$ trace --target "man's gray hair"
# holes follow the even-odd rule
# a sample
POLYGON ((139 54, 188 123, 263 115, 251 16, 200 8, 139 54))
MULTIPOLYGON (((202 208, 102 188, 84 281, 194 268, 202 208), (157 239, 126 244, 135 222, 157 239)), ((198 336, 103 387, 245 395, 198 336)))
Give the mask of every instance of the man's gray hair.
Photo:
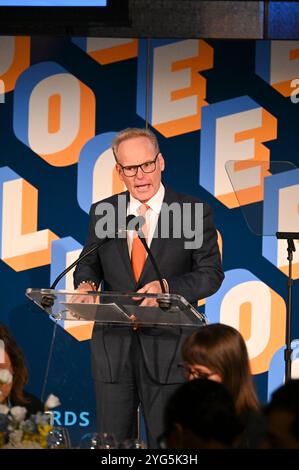
POLYGON ((152 143, 155 149, 155 152, 158 153, 159 151, 159 146, 158 141, 156 136, 151 130, 144 128, 126 128, 118 133, 113 140, 112 145, 114 156, 117 162, 117 154, 119 145, 124 141, 127 140, 138 137, 145 137, 149 139, 152 143))

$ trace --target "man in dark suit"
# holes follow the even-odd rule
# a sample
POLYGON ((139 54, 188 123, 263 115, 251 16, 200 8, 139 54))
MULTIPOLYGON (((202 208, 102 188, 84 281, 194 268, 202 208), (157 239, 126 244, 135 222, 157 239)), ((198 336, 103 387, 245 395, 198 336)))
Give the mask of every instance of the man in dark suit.
MULTIPOLYGON (((99 241, 99 222, 104 213, 101 208, 113 207, 115 220, 119 220, 120 210, 133 215, 144 214, 146 239, 159 266, 166 291, 172 294, 178 294, 194 305, 200 299, 211 295, 218 290, 224 277, 222 269, 215 228, 209 206, 192 197, 177 193, 161 184, 161 175, 165 165, 155 134, 145 129, 125 129, 116 136, 113 143, 113 149, 116 160, 116 170, 129 191, 92 205, 90 212, 90 221, 88 238, 82 253, 99 241), (194 243, 191 248, 186 248, 190 239, 190 229, 187 235, 184 214, 186 208, 193 226, 199 222, 197 215, 198 206, 203 208, 200 227, 195 227, 193 234, 194 241, 200 231, 202 236, 201 244, 194 243), (162 235, 164 207, 174 207, 180 211, 181 217, 170 217, 167 237, 162 235)), ((98 326, 94 328, 92 343, 92 362, 96 393, 98 427, 101 432, 113 433, 118 440, 135 437, 137 406, 141 403, 146 426, 149 448, 157 447, 157 438, 163 429, 163 412, 166 401, 180 383, 185 380, 178 366, 180 359, 180 347, 187 334, 180 328, 157 329, 98 326)), ((95 290, 103 283, 102 290, 109 291, 151 293, 161 293, 161 286, 149 259, 145 259, 143 264, 138 263, 143 256, 132 232, 128 232, 127 238, 117 237, 78 264, 74 276, 75 287, 79 292, 95 290)))

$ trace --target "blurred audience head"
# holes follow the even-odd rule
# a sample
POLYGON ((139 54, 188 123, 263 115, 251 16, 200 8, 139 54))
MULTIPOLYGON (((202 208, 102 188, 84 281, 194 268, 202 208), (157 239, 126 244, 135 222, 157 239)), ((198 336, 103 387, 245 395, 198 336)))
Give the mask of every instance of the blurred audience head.
POLYGON ((14 402, 23 403, 28 402, 24 395, 23 390, 28 380, 28 373, 22 352, 15 341, 8 328, 4 324, 0 323, 0 371, 8 371, 11 375, 12 381, 0 385, 0 403, 5 404, 10 397, 14 402))
POLYGON ((197 378, 206 378, 213 381, 220 382, 227 388, 233 398, 238 416, 242 419, 247 417, 248 413, 260 409, 251 374, 249 360, 246 345, 240 333, 234 328, 230 326, 218 323, 201 327, 193 333, 186 340, 182 349, 182 356, 188 381, 197 378))
POLYGON ((160 441, 161 447, 172 449, 202 449, 231 448, 242 429, 235 412, 234 404, 231 396, 224 386, 219 383, 212 381, 199 379, 195 379, 180 386, 170 398, 166 406, 164 417, 164 427, 165 431, 160 441))
POLYGON ((291 380, 275 391, 269 404, 265 407, 265 411, 267 424, 267 446, 271 448, 290 449, 299 449, 299 379, 291 380))

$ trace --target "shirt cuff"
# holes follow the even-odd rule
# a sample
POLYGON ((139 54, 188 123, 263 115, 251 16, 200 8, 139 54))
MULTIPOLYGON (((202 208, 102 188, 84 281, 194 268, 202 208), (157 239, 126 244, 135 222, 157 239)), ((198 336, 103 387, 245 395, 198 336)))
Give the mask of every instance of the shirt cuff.
POLYGON ((169 289, 168 282, 167 283, 166 279, 163 278, 162 280, 164 285, 165 291, 167 293, 169 293, 169 289))
POLYGON ((97 290, 97 286, 95 282, 90 280, 84 280, 80 282, 77 288, 79 288, 84 284, 89 284, 87 285, 91 286, 92 290, 95 291, 97 290))

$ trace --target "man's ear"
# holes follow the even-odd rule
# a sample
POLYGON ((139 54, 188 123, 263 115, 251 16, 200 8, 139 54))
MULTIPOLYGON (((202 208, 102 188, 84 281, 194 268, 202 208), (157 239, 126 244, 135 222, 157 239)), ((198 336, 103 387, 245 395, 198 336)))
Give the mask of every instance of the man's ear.
POLYGON ((125 181, 123 179, 123 174, 121 169, 119 165, 119 164, 116 163, 115 166, 115 170, 117 173, 121 181, 125 181))
POLYGON ((161 172, 164 171, 165 167, 165 161, 163 156, 161 152, 160 155, 158 157, 160 166, 161 172))

